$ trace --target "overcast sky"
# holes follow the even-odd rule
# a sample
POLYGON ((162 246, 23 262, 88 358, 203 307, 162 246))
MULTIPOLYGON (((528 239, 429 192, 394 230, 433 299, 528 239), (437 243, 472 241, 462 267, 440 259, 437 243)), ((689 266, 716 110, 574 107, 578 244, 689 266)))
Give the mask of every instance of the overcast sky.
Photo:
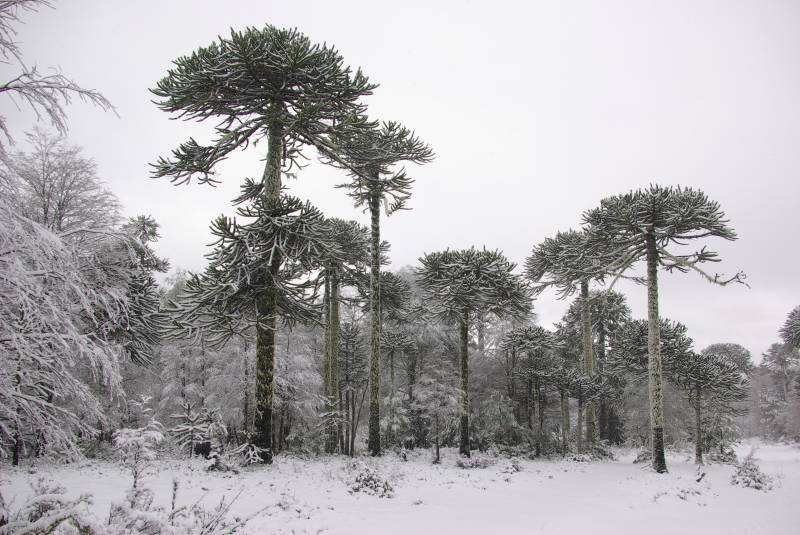
MULTIPOLYGON (((43 67, 57 66, 83 86, 98 89, 114 103, 120 117, 80 104, 69 107, 70 139, 97 161, 100 175, 124 203, 126 214, 150 213, 162 224, 162 239, 156 249, 177 267, 203 269, 210 219, 221 213, 233 214, 229 203, 243 177, 261 175, 264 145, 230 159, 221 170, 222 186, 176 186, 149 178, 148 164, 192 135, 208 140, 211 126, 175 122, 153 105, 148 91, 177 58, 229 31, 266 24, 298 28, 314 41, 334 44, 351 66, 360 67, 380 86, 368 102, 374 118, 399 120, 416 131, 438 154, 434 163, 409 170, 417 180, 409 210, 383 220, 383 236, 391 242, 393 268, 416 264, 423 252, 474 245, 501 249, 513 262, 522 263, 534 244, 562 229, 579 226, 582 211, 596 206, 601 198, 656 183, 697 187, 722 204, 740 238, 737 242, 709 243, 719 249, 724 262, 709 269, 728 273, 744 269, 751 287, 716 287, 692 275, 661 276, 661 315, 686 323, 698 349, 713 342, 738 342, 758 356, 773 342, 788 312, 800 302, 800 218, 800 1, 577 2, 385 2, 61 0, 51 9, 25 15, 19 35, 25 60, 43 67)), ((293 194, 309 199, 328 215, 369 221, 335 185, 345 179, 341 173, 317 164, 309 166, 289 186, 293 194)), ((568 305, 547 293, 534 304, 542 324, 550 327, 568 305)), ((6 98, 0 106, 18 137, 35 123, 32 113, 18 113, 6 98)), ((645 314, 645 288, 622 285, 637 318, 645 314)))

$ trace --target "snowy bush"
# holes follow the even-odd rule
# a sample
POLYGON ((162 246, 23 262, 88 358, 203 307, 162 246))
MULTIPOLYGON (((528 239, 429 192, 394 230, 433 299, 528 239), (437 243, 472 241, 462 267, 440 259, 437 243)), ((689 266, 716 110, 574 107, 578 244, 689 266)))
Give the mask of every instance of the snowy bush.
MULTIPOLYGON (((564 457, 564 460, 570 462, 592 462, 592 457, 585 453, 570 453, 564 457)), ((634 462, 638 462, 636 459, 634 462)))
POLYGON ((517 459, 510 459, 506 465, 501 469, 501 473, 510 474, 516 473, 522 471, 522 468, 517 459))
POLYGON ((231 457, 239 457, 241 466, 247 466, 262 463, 261 453, 267 451, 252 443, 247 442, 228 452, 231 457))
POLYGON ((710 453, 706 457, 708 461, 716 463, 725 464, 738 465, 738 459, 735 452, 732 448, 728 447, 729 448, 721 448, 719 451, 715 450, 710 453))
POLYGON ((356 476, 350 486, 349 492, 352 494, 358 492, 380 497, 391 498, 394 494, 394 489, 390 482, 382 477, 376 470, 362 463, 356 463, 354 466, 357 470, 356 476))
POLYGON ((140 480, 150 467, 150 462, 156 458, 155 447, 164 440, 161 424, 152 418, 148 424, 140 428, 123 428, 114 433, 114 444, 118 448, 123 465, 130 470, 133 479, 132 488, 136 489, 140 480))
POLYGON ((83 495, 74 500, 67 499, 65 495, 65 488, 40 479, 32 485, 33 496, 24 503, 21 508, 16 511, 8 513, 7 524, 0 526, 0 535, 9 535, 65 533, 79 533, 89 535, 99 535, 105 533, 104 527, 89 512, 88 507, 91 503, 91 496, 83 495))
POLYGON ((634 464, 647 463, 651 463, 653 458, 651 449, 646 449, 639 452, 636 457, 633 461, 634 464))
POLYGON ((457 459, 456 466, 465 469, 470 469, 477 468, 481 469, 486 468, 495 463, 495 459, 491 457, 482 455, 474 455, 471 457, 461 457, 457 459))
POLYGON ((767 491, 773 489, 773 479, 769 476, 761 471, 754 459, 754 451, 751 451, 737 468, 731 479, 732 486, 733 485, 767 491))

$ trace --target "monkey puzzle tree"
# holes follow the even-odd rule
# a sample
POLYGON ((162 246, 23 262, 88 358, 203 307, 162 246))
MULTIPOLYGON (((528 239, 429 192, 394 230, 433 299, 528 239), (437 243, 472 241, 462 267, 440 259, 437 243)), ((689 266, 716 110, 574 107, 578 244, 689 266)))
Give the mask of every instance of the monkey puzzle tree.
POLYGON ((459 451, 463 455, 470 456, 469 423, 469 377, 468 354, 469 330, 478 315, 493 315, 499 318, 508 317, 524 318, 530 311, 531 292, 525 281, 513 273, 516 265, 508 261, 504 255, 498 251, 479 250, 472 248, 464 250, 429 253, 420 259, 422 265, 417 271, 418 281, 426 297, 431 303, 431 313, 448 323, 457 325, 459 330, 459 355, 462 390, 459 451))
POLYGON ((780 331, 781 336, 786 344, 793 348, 800 349, 800 305, 790 312, 785 322, 780 331))
POLYGON ((704 430, 709 424, 703 418, 705 414, 736 414, 737 408, 734 404, 747 398, 748 390, 748 381, 735 362, 729 360, 726 352, 716 350, 711 346, 700 353, 688 352, 680 354, 669 365, 669 379, 684 389, 688 400, 695 412, 695 463, 703 465, 704 430))
MULTIPOLYGON (((597 246, 593 248, 589 246, 587 233, 570 230, 566 232, 558 232, 554 238, 548 238, 533 248, 532 254, 525 261, 525 275, 535 283, 534 289, 538 292, 550 287, 557 287, 560 299, 572 295, 579 287, 581 310, 581 329, 583 348, 583 363, 586 373, 590 376, 595 375, 595 360, 593 349, 592 321, 589 288, 590 280, 602 281, 607 273, 604 268, 607 260, 602 257, 602 248, 597 246)), ((594 443, 596 434, 596 413, 593 401, 587 405, 586 416, 586 439, 589 444, 594 443)))
POLYGON ((546 397, 543 391, 544 382, 555 378, 563 368, 563 364, 559 356, 554 350, 556 346, 556 339, 553 333, 539 326, 530 326, 514 329, 507 333, 500 345, 500 349, 513 351, 522 358, 521 367, 521 373, 526 382, 529 427, 533 427, 532 422, 536 420, 535 433, 535 455, 540 457, 544 439, 545 406, 546 397))
POLYGON ((648 388, 653 455, 653 467, 659 474, 667 471, 664 449, 663 387, 658 292, 658 269, 683 272, 695 271, 712 283, 724 286, 732 282, 743 282, 744 276, 741 272, 727 279, 717 275, 711 276, 697 266, 702 263, 719 261, 718 254, 703 247, 694 253, 670 252, 672 246, 681 246, 692 240, 715 237, 734 241, 737 237, 717 202, 711 200, 701 191, 688 188, 654 186, 603 199, 600 206, 584 213, 583 220, 589 227, 589 245, 613 252, 614 256, 604 267, 604 271, 620 276, 640 260, 646 261, 648 308, 648 388))
POLYGON ((341 321, 340 316, 341 286, 346 285, 356 285, 367 264, 369 235, 368 230, 356 222, 332 218, 327 221, 328 240, 332 246, 326 250, 326 256, 323 260, 324 295, 323 300, 325 336, 324 347, 324 395, 326 399, 327 431, 326 452, 333 453, 338 445, 343 446, 345 441, 341 440, 342 424, 341 408, 342 402, 339 384, 339 367, 341 321))
MULTIPOLYGON (((630 320, 630 309, 627 304, 625 296, 613 290, 591 291, 589 300, 592 329, 595 334, 594 353, 596 355, 597 373, 603 380, 606 387, 598 401, 598 434, 600 439, 620 443, 622 439, 621 423, 609 396, 619 397, 621 390, 619 378, 606 367, 608 344, 609 340, 620 326, 630 320)), ((566 343, 574 344, 573 340, 581 339, 583 304, 580 298, 574 301, 561 320, 561 329, 566 337, 566 343)))
MULTIPOLYGON (((175 60, 174 66, 152 91, 158 98, 157 107, 186 120, 215 120, 215 139, 206 147, 191 138, 174 150, 169 158, 160 158, 154 166, 153 176, 167 177, 177 184, 187 183, 194 177, 201 183, 213 183, 216 166, 235 150, 244 148, 266 138, 267 150, 264 172, 260 181, 247 180, 243 199, 253 202, 252 217, 261 218, 253 232, 272 232, 263 227, 268 221, 283 224, 282 217, 304 214, 315 225, 319 215, 295 199, 281 199, 281 175, 297 165, 304 145, 320 145, 344 117, 356 116, 365 110, 359 99, 376 87, 359 71, 352 73, 336 50, 325 45, 314 44, 297 30, 279 29, 269 25, 261 29, 249 28, 241 32, 232 31, 229 36, 175 60)), ((253 288, 252 279, 244 280, 255 304, 257 411, 256 426, 256 445, 266 451, 271 450, 271 441, 276 321, 287 298, 276 285, 286 260, 280 247, 257 247, 250 251, 250 266, 262 262, 260 288, 253 288)), ((207 282, 218 278, 222 282, 228 275, 213 271, 208 273, 207 282)), ((225 235, 229 232, 222 225, 219 230, 225 235)), ((263 460, 271 461, 270 453, 263 460)), ((295 292, 284 285, 290 294, 295 292)))
POLYGON ((413 181, 398 164, 405 162, 422 164, 433 160, 433 151, 410 130, 395 122, 385 122, 379 125, 368 121, 363 117, 351 118, 330 137, 329 143, 320 143, 318 147, 325 162, 347 170, 352 180, 339 186, 349 190, 348 195, 354 199, 357 207, 366 206, 371 218, 370 273, 370 402, 368 447, 372 455, 379 455, 381 451, 380 438, 380 387, 381 329, 380 272, 381 260, 380 211, 382 203, 387 216, 398 210, 405 208, 413 181))

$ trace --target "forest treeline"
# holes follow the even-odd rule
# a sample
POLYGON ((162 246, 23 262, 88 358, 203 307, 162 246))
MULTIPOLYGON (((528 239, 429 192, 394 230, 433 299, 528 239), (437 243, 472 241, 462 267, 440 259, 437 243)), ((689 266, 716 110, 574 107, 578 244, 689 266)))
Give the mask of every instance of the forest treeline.
POLYGON ((654 470, 666 472, 665 447, 693 442, 698 464, 708 454, 727 456, 730 443, 743 434, 797 440, 800 433, 800 306, 789 314, 777 340, 756 366, 749 352, 731 339, 698 349, 680 319, 660 316, 658 274, 679 271, 719 286, 746 282, 742 272, 726 277, 706 271, 704 264, 718 262, 712 239, 735 240, 736 235, 719 204, 697 189, 655 185, 599 200, 597 206, 575 216, 575 226, 531 245, 531 254, 518 265, 499 251, 486 247, 428 252, 413 266, 390 272, 391 245, 380 236, 382 217, 399 216, 411 222, 414 213, 396 214, 410 206, 414 167, 434 161, 434 152, 411 128, 369 116, 368 101, 378 86, 359 69, 351 69, 335 48, 313 42, 299 31, 268 26, 237 31, 178 59, 152 90, 157 106, 173 118, 208 123, 212 141, 206 146, 191 138, 152 160, 152 178, 183 184, 236 180, 218 168, 230 153, 241 149, 264 156, 264 168, 241 180, 240 193, 231 203, 236 215, 223 215, 209 223, 214 239, 202 272, 177 271, 158 284, 170 264, 153 251, 160 225, 149 215, 123 219, 120 200, 100 181, 94 161, 57 131, 35 130, 28 134, 28 150, 4 153, 0 186, 0 451, 15 465, 27 458, 102 455, 122 430, 150 429, 158 421, 177 450, 193 455, 214 448, 253 463, 269 463, 283 450, 376 455, 392 449, 428 447, 457 446, 464 457, 476 449, 509 448, 539 456, 577 452, 600 457, 609 443, 648 446, 654 470), (309 202, 290 195, 285 176, 302 179, 309 158, 336 168, 342 176, 338 186, 370 217, 370 226, 327 216, 309 202), (552 330, 537 324, 534 304, 542 291, 555 291, 571 305, 552 330), (647 318, 634 318, 616 283, 632 279, 647 297, 647 318))

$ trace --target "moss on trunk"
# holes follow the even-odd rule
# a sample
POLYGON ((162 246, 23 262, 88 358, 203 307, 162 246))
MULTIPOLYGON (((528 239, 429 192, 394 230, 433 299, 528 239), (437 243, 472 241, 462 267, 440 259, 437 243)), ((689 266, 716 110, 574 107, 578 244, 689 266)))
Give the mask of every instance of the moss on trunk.
POLYGON ((658 285, 657 270, 659 261, 655 238, 651 228, 646 237, 646 246, 648 297, 648 368, 650 419, 653 453, 653 467, 656 472, 663 473, 667 471, 664 448, 664 439, 663 378, 662 363, 660 347, 660 325, 658 295, 658 285))
POLYGON ((380 429, 380 396, 381 388, 380 384, 381 318, 380 293, 380 196, 374 192, 369 199, 369 206, 371 218, 371 259, 370 282, 370 312, 371 316, 369 378, 369 409, 368 448, 371 455, 376 456, 381 454, 380 429))

